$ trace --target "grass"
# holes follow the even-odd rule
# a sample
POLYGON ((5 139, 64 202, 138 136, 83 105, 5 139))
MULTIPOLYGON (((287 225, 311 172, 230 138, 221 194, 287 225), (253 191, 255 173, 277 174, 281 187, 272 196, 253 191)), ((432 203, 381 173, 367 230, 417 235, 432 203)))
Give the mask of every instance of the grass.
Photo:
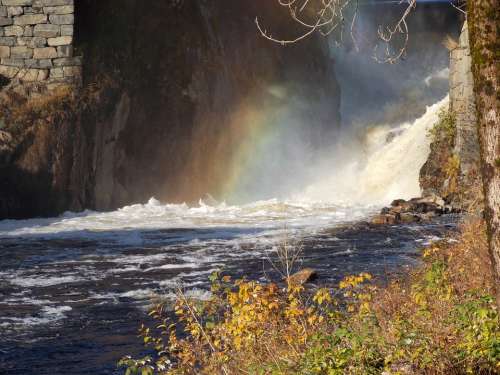
POLYGON ((128 374, 325 374, 494 374, 500 372, 500 334, 498 313, 493 298, 493 282, 486 245, 485 227, 482 221, 473 220, 462 226, 460 238, 433 244, 423 251, 424 264, 406 277, 394 280, 386 287, 376 287, 368 274, 353 275, 343 280, 336 291, 321 289, 311 292, 300 285, 289 284, 284 287, 244 280, 233 281, 227 276, 212 274, 212 298, 205 302, 190 300, 179 290, 173 320, 162 303, 158 303, 150 314, 159 322, 156 327, 142 327, 139 334, 156 355, 139 359, 123 358, 120 362, 128 374), (334 298, 332 291, 343 296, 334 298))

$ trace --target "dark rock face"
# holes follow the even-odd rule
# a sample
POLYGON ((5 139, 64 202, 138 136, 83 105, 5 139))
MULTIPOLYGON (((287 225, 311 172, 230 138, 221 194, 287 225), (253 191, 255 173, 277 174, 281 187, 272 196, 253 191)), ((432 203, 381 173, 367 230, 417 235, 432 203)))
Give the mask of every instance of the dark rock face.
POLYGON ((56 215, 66 210, 82 210, 88 203, 92 201, 91 190, 93 178, 90 172, 92 168, 92 155, 87 152, 91 149, 93 138, 93 129, 84 127, 83 116, 79 115, 66 120, 34 124, 23 136, 21 140, 10 140, 7 152, 2 153, 2 146, 0 145, 0 213, 0 219, 7 218, 22 218, 36 216, 49 216, 56 215))
POLYGON ((450 139, 444 134, 439 134, 430 146, 430 154, 420 171, 420 179, 419 177, 420 186, 424 194, 435 194, 441 196, 447 196, 450 194, 449 189, 450 180, 449 179, 449 174, 446 167, 453 156, 453 150, 455 141, 454 139, 450 139))
POLYGON ((117 0, 82 0, 76 4, 76 49, 84 54, 83 80, 85 86, 106 79, 113 82, 113 89, 106 93, 105 104, 81 111, 70 119, 34 126, 25 140, 17 144, 9 162, 3 164, 0 191, 0 218, 54 215, 65 210, 95 209, 104 210, 146 200, 153 196, 166 201, 193 201, 210 192, 216 197, 225 174, 246 135, 239 123, 251 124, 246 114, 271 111, 276 107, 299 101, 305 103, 299 111, 306 125, 302 130, 304 139, 318 147, 329 141, 339 122, 340 94, 325 40, 318 36, 298 45, 285 48, 265 40, 258 35, 254 21, 256 15, 276 35, 293 36, 298 31, 282 8, 266 0, 222 0, 215 2, 188 0, 182 2, 131 0, 126 2, 117 0))

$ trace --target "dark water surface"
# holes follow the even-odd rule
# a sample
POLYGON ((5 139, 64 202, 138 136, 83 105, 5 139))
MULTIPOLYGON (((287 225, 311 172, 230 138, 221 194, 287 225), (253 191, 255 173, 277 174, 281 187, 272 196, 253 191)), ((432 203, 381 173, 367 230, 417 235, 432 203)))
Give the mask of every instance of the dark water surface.
MULTIPOLYGON (((174 286, 180 281, 192 296, 206 297, 207 279, 212 270, 223 268, 228 274, 245 275, 257 279, 275 277, 267 260, 272 256, 275 243, 265 229, 255 226, 251 228, 234 227, 165 229, 145 229, 139 232, 140 240, 133 241, 138 232, 125 229, 113 231, 96 238, 85 232, 66 234, 62 237, 29 235, 0 237, 0 373, 16 375, 97 374, 122 374, 115 364, 122 355, 139 355, 144 349, 136 335, 140 322, 147 319, 146 314, 151 298, 156 295, 172 295, 174 286)), ((449 216, 427 225, 389 226, 376 227, 362 224, 350 225, 301 234, 301 243, 303 247, 303 267, 312 267, 318 271, 319 277, 315 284, 334 284, 346 274, 364 271, 383 276, 416 264, 420 249, 424 244, 443 236, 445 232, 455 230, 458 218, 449 216)))

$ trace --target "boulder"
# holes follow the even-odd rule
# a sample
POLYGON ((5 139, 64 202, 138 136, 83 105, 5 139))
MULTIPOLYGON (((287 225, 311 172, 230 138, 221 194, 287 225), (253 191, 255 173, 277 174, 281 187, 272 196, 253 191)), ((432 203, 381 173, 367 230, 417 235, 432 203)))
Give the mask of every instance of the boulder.
POLYGON ((389 225, 398 223, 400 219, 399 218, 399 213, 395 214, 380 214, 375 216, 372 220, 372 224, 380 225, 385 224, 389 224, 389 225))
POLYGON ((404 212, 406 213, 401 213, 399 216, 399 222, 402 223, 408 224, 410 223, 414 223, 422 221, 422 220, 421 216, 416 214, 410 213, 404 212))
POLYGON ((397 207, 401 206, 406 203, 406 200, 402 199, 398 199, 394 200, 391 204, 391 207, 397 207))
POLYGON ((444 214, 460 212, 460 209, 447 203, 443 198, 435 194, 428 194, 423 197, 413 198, 409 200, 399 199, 393 201, 390 207, 383 207, 379 215, 372 218, 372 224, 380 225, 387 224, 407 224, 430 220, 436 216, 444 214))
POLYGON ((302 285, 310 281, 314 280, 317 276, 317 274, 315 270, 311 268, 306 268, 299 271, 292 275, 288 278, 288 283, 291 284, 298 285, 302 285))

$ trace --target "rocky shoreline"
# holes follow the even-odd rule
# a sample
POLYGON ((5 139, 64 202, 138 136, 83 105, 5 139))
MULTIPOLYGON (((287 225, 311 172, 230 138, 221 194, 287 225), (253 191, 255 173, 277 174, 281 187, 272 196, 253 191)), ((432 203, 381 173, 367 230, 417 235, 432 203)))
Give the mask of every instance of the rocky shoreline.
POLYGON ((380 225, 389 224, 402 224, 431 221, 434 218, 445 214, 460 213, 461 209, 444 200, 443 198, 433 194, 422 197, 414 198, 409 200, 399 199, 394 200, 389 207, 384 207, 379 214, 373 217, 371 221, 372 224, 380 225))

